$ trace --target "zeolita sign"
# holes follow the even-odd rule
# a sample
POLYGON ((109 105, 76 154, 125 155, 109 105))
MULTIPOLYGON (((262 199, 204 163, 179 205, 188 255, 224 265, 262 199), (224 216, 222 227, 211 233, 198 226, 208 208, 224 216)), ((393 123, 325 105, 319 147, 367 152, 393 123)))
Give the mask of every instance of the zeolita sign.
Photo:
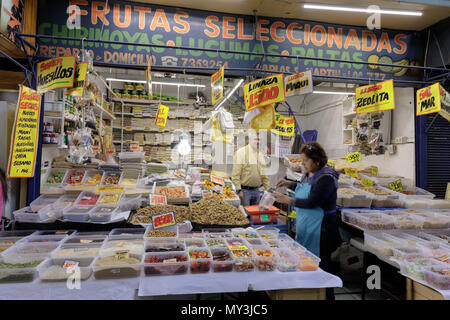
MULTIPOLYGON (((105 1, 78 0, 54 1, 39 1, 38 34, 80 39, 87 38, 131 43, 131 45, 84 42, 84 50, 89 50, 98 62, 146 66, 148 59, 154 68, 165 66, 204 68, 214 72, 223 66, 232 73, 239 74, 234 68, 253 68, 258 65, 264 70, 271 71, 275 74, 285 72, 294 74, 310 70, 313 76, 365 77, 379 82, 391 78, 418 79, 420 75, 413 73, 415 69, 401 68, 405 65, 416 65, 418 61, 423 61, 423 42, 411 32, 387 30, 369 30, 364 28, 296 20, 259 17, 256 23, 253 16, 228 14, 113 0, 105 8, 105 1), (69 5, 77 5, 78 9, 70 18, 80 23, 69 29, 67 25, 72 23, 67 12, 69 5), (352 61, 357 63, 314 60, 308 58, 323 58, 352 61), (391 64, 397 65, 393 67, 360 64, 356 62, 391 64), (263 57, 263 53, 291 56, 293 58, 271 57, 263 57), (141 44, 167 45, 175 48, 148 47, 141 44), (178 47, 197 48, 202 50, 185 50, 178 47), (237 51, 239 53, 223 52, 219 50, 237 51), (303 59, 296 59, 297 55, 307 57, 303 59)), ((46 57, 78 55, 82 46, 80 41, 52 39, 43 39, 39 54, 46 57)))

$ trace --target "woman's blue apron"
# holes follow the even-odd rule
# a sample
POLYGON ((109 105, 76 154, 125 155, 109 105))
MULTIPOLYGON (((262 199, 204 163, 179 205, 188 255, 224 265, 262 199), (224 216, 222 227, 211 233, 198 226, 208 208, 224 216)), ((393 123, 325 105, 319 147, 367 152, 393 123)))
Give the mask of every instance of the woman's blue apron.
MULTIPOLYGON (((318 257, 320 257, 320 239, 322 222, 324 215, 323 209, 319 207, 317 207, 310 209, 296 208, 296 241, 318 257)), ((308 199, 310 192, 312 183, 318 171, 313 176, 310 182, 303 182, 298 183, 295 192, 295 198, 308 199)))

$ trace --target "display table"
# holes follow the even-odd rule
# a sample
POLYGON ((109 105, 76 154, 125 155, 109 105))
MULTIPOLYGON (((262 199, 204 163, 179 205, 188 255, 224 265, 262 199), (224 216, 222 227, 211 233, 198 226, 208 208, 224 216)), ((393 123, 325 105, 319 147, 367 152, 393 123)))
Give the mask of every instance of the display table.
POLYGON ((450 300, 450 290, 444 291, 438 291, 428 287, 425 283, 414 280, 407 277, 407 286, 406 290, 407 296, 407 300, 450 300))
POLYGON ((43 282, 38 279, 28 283, 22 283, 0 284, 0 300, 132 300, 137 298, 136 290, 139 297, 151 296, 235 292, 246 292, 250 289, 258 291, 263 290, 277 290, 268 292, 269 296, 273 299, 319 299, 321 290, 328 287, 342 287, 342 279, 320 270, 312 272, 281 273, 277 272, 223 273, 193 274, 171 276, 156 276, 136 278, 105 280, 98 280, 92 277, 85 281, 80 281, 80 289, 68 289, 66 281, 56 282, 43 282), (298 295, 300 291, 302 295, 298 295))
POLYGON ((320 269, 316 271, 306 272, 281 272, 277 271, 267 272, 256 271, 252 272, 234 272, 180 275, 174 276, 162 276, 142 277, 140 281, 139 290, 139 296, 171 295, 178 294, 194 294, 211 293, 234 292, 245 292, 249 290, 261 291, 266 290, 273 290, 290 291, 288 289, 314 289, 310 291, 313 292, 320 288, 327 288, 342 287, 342 280, 335 276, 325 272, 320 269))

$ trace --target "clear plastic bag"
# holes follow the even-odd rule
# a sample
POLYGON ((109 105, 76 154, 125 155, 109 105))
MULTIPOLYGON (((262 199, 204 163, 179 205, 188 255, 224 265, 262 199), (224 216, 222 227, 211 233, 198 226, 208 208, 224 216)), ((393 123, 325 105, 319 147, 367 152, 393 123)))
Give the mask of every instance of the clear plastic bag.
POLYGON ((264 191, 263 195, 262 196, 258 207, 259 207, 260 210, 266 210, 270 209, 272 205, 273 205, 276 199, 275 198, 270 192, 264 191))

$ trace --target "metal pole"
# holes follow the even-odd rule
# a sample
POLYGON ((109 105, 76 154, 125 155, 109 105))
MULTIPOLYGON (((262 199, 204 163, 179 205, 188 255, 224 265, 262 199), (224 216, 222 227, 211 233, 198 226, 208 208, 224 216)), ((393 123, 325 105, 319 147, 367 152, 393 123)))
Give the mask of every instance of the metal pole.
MULTIPOLYGON (((416 66, 376 63, 364 61, 341 60, 337 59, 315 57, 297 56, 285 55, 277 54, 255 53, 243 51, 210 49, 206 48, 193 48, 182 46, 174 46, 151 44, 139 44, 120 41, 96 40, 85 39, 84 41, 98 43, 111 44, 115 44, 127 46, 140 46, 173 49, 190 50, 216 53, 219 51, 223 53, 228 53, 245 55, 256 56, 266 56, 292 59, 297 58, 308 60, 328 61, 331 62, 355 64, 360 64, 401 68, 416 69, 438 71, 445 72, 450 70, 446 68, 440 68, 416 66)), ((42 39, 44 39, 74 41, 79 41, 82 39, 58 36, 36 35, 19 33, 18 36, 31 37, 42 39)))

